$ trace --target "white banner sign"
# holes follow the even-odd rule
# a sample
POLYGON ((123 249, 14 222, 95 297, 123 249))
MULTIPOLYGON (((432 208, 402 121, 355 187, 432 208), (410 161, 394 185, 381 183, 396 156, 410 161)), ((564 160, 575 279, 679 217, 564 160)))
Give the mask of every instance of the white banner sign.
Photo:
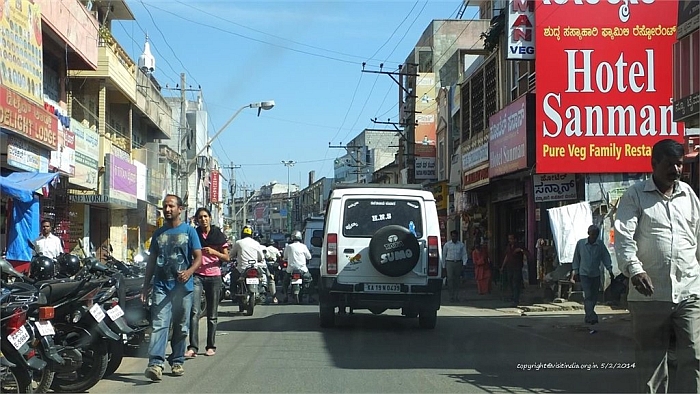
POLYGON ((489 152, 488 147, 488 143, 479 146, 462 155, 462 169, 467 170, 480 164, 488 161, 488 154, 489 152))
POLYGON ((507 52, 506 59, 510 59, 531 60, 535 59, 535 37, 534 18, 536 2, 533 0, 511 0, 508 5, 508 17, 506 33, 507 39, 506 46, 507 52))

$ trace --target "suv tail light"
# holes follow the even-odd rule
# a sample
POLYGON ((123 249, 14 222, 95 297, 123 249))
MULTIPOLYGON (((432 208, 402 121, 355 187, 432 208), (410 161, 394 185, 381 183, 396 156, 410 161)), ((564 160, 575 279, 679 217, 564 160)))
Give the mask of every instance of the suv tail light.
POLYGON ((437 236, 428 236, 428 276, 437 276, 439 271, 439 257, 438 240, 437 236))
POLYGON ((338 270, 337 255, 337 234, 329 233, 327 236, 327 273, 330 275, 336 275, 338 270))

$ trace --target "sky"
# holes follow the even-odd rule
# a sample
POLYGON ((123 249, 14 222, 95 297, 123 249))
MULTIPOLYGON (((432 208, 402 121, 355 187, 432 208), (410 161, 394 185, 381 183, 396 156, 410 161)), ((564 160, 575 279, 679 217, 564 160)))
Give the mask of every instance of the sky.
MULTIPOLYGON (((200 88, 209 114, 209 137, 213 136, 239 108, 251 103, 274 99, 276 107, 257 116, 257 109, 244 109, 212 144, 215 155, 223 165, 236 164, 236 186, 254 189, 274 181, 285 183, 289 181, 303 188, 308 187, 308 173, 315 170, 315 179, 333 176, 333 160, 345 154, 345 150, 328 146, 344 145, 368 127, 389 128, 373 124, 370 119, 398 121, 398 85, 387 75, 362 72, 362 62, 366 63, 365 70, 393 71, 406 59, 431 20, 455 18, 462 0, 393 0, 373 1, 351 0, 307 1, 298 0, 270 1, 126 0, 136 21, 113 21, 112 32, 135 61, 143 51, 144 40, 147 33, 156 62, 155 76, 162 86, 175 87, 183 71, 191 88, 200 88), (289 170, 281 163, 283 159, 297 162, 289 170)), ((476 19, 478 8, 470 6, 461 19, 476 19)), ((163 90, 163 96, 180 95, 177 91, 163 90)), ((197 94, 191 91, 187 97, 193 101, 197 94)), ((223 173, 229 179, 229 169, 223 173)))

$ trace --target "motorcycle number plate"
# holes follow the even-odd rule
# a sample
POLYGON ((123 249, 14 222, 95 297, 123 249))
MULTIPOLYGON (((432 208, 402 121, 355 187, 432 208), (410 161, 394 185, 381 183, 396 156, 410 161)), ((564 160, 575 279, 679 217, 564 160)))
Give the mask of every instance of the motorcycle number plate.
POLYGON ((108 310, 107 309, 107 314, 110 318, 113 322, 114 321, 123 316, 124 316, 124 313, 122 309, 119 305, 115 305, 115 306, 108 310))
POLYGON ((302 284, 303 279, 294 279, 296 280, 291 280, 291 284, 295 285, 300 284, 302 284))
POLYGON ((94 304, 89 310, 90 313, 98 323, 102 321, 105 318, 105 314, 99 304, 94 304))
POLYGON ((18 351, 30 338, 29 334, 25 327, 23 326, 16 331, 8 336, 8 340, 13 346, 18 351))
POLYGON ((246 284, 259 284, 259 279, 257 278, 246 278, 246 284))
POLYGON ((36 323, 36 327, 38 331, 41 336, 50 336, 55 335, 55 331, 53 326, 51 322, 49 321, 37 321, 36 323))

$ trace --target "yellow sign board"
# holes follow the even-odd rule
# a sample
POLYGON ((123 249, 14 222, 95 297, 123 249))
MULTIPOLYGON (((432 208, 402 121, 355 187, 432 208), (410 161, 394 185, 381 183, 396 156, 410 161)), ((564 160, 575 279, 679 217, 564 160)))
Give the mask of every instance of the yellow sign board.
POLYGON ((0 56, 0 83, 10 89, 43 106, 43 63, 41 18, 40 7, 29 0, 0 0, 0 47, 2 52, 0 56))

